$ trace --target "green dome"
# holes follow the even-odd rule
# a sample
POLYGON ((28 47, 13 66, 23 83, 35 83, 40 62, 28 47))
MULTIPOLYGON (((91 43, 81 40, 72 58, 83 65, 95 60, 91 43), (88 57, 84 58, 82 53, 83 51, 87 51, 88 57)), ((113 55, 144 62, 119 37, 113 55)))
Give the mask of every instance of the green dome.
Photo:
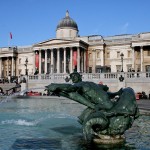
POLYGON ((78 27, 75 21, 71 18, 70 18, 68 10, 66 13, 66 17, 61 20, 60 21, 58 25, 57 24, 57 29, 66 27, 73 28, 77 30, 78 30, 78 27))

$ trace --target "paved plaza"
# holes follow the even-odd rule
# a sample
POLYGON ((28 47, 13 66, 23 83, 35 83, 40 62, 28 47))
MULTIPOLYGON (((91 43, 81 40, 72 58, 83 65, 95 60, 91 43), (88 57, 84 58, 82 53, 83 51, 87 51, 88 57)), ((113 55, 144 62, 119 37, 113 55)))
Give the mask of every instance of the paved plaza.
POLYGON ((145 99, 147 100, 143 99, 139 99, 141 100, 137 100, 137 101, 140 111, 141 114, 145 114, 150 115, 150 99, 145 99))

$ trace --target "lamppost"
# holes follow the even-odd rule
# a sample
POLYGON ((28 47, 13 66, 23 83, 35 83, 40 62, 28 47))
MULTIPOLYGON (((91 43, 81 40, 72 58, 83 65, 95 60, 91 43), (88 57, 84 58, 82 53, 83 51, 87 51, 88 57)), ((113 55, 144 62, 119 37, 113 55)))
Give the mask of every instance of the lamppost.
POLYGON ((123 72, 123 60, 124 54, 122 53, 119 55, 121 56, 122 68, 121 72, 123 72))
POLYGON ((106 44, 103 36, 101 35, 100 34, 103 44, 103 65, 102 63, 103 69, 102 67, 101 71, 107 70, 105 68, 105 52, 106 44))
POLYGON ((26 68, 26 72, 25 75, 28 75, 27 65, 28 63, 28 59, 26 57, 25 63, 26 64, 24 64, 26 68))
POLYGON ((25 72, 26 78, 26 89, 28 89, 28 72, 27 68, 28 62, 28 58, 26 58, 25 63, 26 64, 24 64, 26 68, 25 72))

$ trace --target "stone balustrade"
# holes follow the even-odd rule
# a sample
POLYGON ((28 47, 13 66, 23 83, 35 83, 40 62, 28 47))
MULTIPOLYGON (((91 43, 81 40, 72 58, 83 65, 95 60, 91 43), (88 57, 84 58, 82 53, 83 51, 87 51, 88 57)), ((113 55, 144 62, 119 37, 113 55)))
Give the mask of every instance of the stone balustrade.
MULTIPOLYGON (((105 84, 108 86, 109 86, 110 91, 116 91, 123 87, 132 87, 135 91, 136 92, 141 92, 143 91, 147 93, 145 94, 150 94, 150 72, 122 72, 116 73, 116 72, 114 73, 82 73, 82 77, 83 81, 89 81, 94 82, 98 84, 99 83, 105 84)), ((69 74, 42 74, 40 75, 29 75, 27 80, 28 88, 39 87, 43 87, 50 84, 51 83, 66 83, 65 79, 68 75, 69 78, 69 74)), ((68 82, 71 83, 71 81, 68 82)))
MULTIPOLYGON (((125 78, 129 79, 133 79, 138 78, 138 79, 149 78, 150 80, 150 72, 121 72, 119 73, 88 73, 84 74, 83 72, 82 77, 83 81, 98 79, 105 79, 103 80, 109 79, 107 80, 112 79, 119 79, 120 75, 121 75, 125 78)), ((32 82, 32 81, 37 80, 56 80, 63 79, 63 80, 68 76, 69 78, 69 74, 42 74, 40 75, 30 75, 28 76, 28 80, 32 82)))

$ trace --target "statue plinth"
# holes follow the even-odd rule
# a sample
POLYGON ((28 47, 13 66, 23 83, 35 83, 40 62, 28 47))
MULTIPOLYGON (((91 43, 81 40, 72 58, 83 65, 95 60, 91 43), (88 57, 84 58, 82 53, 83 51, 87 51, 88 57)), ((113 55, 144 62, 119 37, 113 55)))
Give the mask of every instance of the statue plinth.
POLYGON ((94 138, 93 141, 94 143, 99 144, 114 144, 112 145, 117 144, 121 144, 125 142, 125 138, 124 135, 117 135, 113 136, 103 135, 98 135, 99 137, 98 138, 94 138))

